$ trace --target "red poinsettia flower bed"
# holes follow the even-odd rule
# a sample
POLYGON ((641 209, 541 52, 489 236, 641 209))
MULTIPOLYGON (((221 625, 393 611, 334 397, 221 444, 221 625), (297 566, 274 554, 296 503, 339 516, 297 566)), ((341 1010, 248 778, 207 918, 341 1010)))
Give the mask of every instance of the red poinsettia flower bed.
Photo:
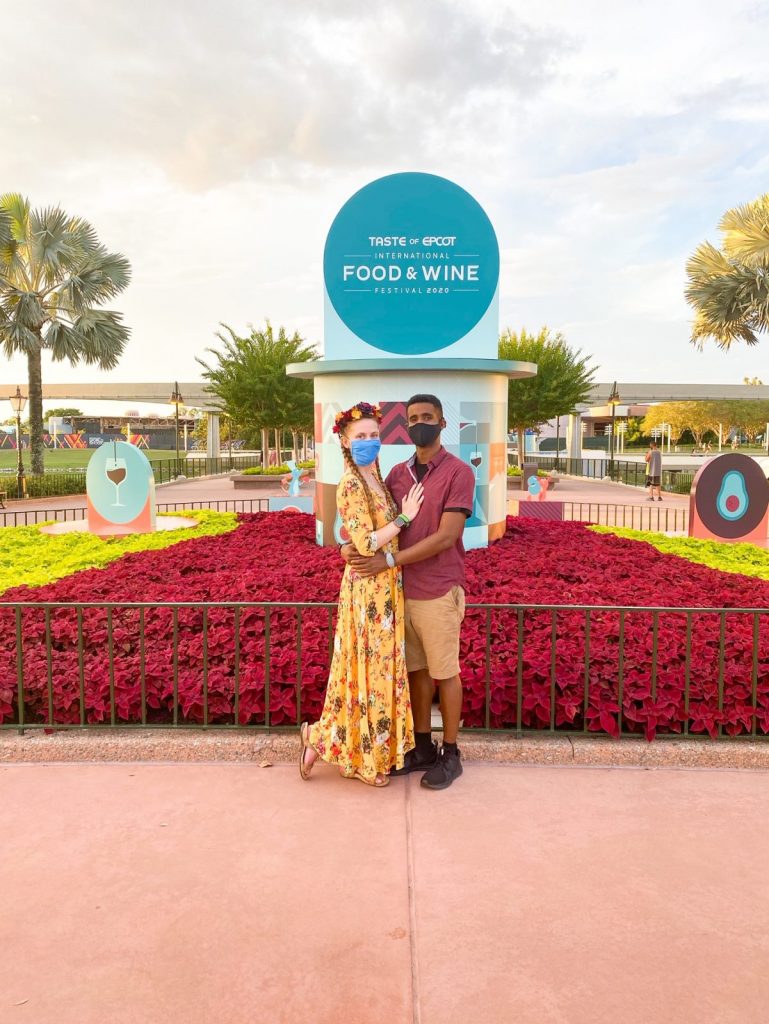
MULTIPOLYGON (((117 722, 141 722, 143 692, 148 722, 172 721, 176 694, 179 721, 202 722, 207 694, 209 723, 234 723, 237 676, 239 724, 265 723, 266 650, 269 654, 270 724, 286 724, 297 721, 296 681, 301 679, 300 714, 311 719, 320 713, 327 679, 333 612, 322 608, 219 609, 150 607, 144 610, 143 674, 138 609, 112 610, 113 658, 108 655, 108 611, 99 608, 82 610, 83 687, 87 722, 110 722, 112 695, 117 722), (301 614, 301 649, 296 639, 301 614)), ((521 604, 763 608, 769 604, 769 583, 696 565, 632 540, 594 533, 581 524, 543 524, 511 519, 505 538, 486 550, 467 553, 468 602, 521 604)), ((234 533, 182 542, 164 551, 128 555, 104 569, 84 571, 40 589, 19 588, 3 595, 2 601, 114 602, 336 602, 342 566, 336 551, 315 546, 313 517, 288 512, 244 516, 234 533)), ((680 732, 687 719, 692 732, 739 734, 752 728, 754 616, 728 613, 723 628, 723 698, 719 707, 718 679, 722 624, 717 614, 697 613, 691 619, 688 714, 685 699, 687 620, 682 612, 660 613, 657 626, 658 668, 652 671, 652 613, 634 612, 624 615, 622 728, 652 737, 658 732, 680 732)), ((620 613, 612 610, 591 613, 588 638, 584 612, 527 610, 523 615, 521 657, 522 727, 584 728, 616 735, 619 729, 620 613)), ((48 720, 50 675, 54 723, 80 721, 79 621, 74 609, 56 609, 50 614, 51 658, 48 663, 44 611, 23 609, 25 712, 27 722, 48 720)), ((495 608, 490 623, 490 724, 495 727, 517 727, 518 611, 495 608)), ((462 641, 465 727, 485 725, 487 621, 485 610, 468 610, 462 641)), ((0 720, 16 720, 17 657, 13 611, 0 608, 0 720)), ((769 626, 759 622, 755 662, 758 730, 769 733, 769 626)))

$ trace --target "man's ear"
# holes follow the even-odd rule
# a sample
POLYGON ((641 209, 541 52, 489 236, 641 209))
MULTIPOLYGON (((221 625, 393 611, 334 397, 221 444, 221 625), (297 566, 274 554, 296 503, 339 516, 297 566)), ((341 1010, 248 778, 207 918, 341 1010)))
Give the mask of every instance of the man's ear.
POLYGON ((444 417, 441 417, 440 422, 440 426, 441 430, 446 429, 447 425, 447 423, 444 417))

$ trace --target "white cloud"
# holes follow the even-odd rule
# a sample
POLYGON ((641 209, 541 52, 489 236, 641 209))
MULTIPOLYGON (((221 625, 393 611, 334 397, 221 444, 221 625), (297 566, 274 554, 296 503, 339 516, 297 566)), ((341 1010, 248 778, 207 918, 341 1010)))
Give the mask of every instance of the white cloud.
MULTIPOLYGON (((37 206, 57 203, 92 220, 104 243, 129 255, 135 276, 121 303, 134 338, 115 376, 179 379, 198 375, 194 357, 210 344, 220 319, 238 328, 268 316, 319 341, 322 335, 320 261, 325 233, 339 205, 368 179, 400 169, 426 170, 452 177, 479 197, 495 224, 502 249, 502 324, 559 327, 602 365, 602 375, 736 381, 758 369, 758 352, 696 353, 688 345, 688 310, 681 297, 684 259, 699 240, 712 237, 722 210, 766 190, 768 159, 761 144, 767 129, 766 8, 749 1, 704 8, 699 0, 652 0, 642 5, 618 5, 606 0, 541 0, 515 4, 501 0, 392 0, 386 5, 362 5, 356 0, 279 0, 163 3, 74 0, 63 10, 51 0, 14 11, 13 44, 4 48, 4 85, 0 102, 0 191, 23 190, 37 206)), ((47 380, 76 379, 87 371, 47 366, 47 380)), ((2 377, 23 379, 24 365, 15 360, 2 377)))

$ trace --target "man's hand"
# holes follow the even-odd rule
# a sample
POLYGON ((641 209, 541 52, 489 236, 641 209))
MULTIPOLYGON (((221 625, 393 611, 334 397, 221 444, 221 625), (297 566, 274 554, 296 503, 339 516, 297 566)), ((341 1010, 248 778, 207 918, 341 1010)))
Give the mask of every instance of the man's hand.
POLYGON ((357 556, 357 550, 352 543, 348 542, 340 547, 340 555, 346 563, 350 563, 355 556, 357 556))
POLYGON ((381 551, 371 556, 363 556, 356 554, 348 561, 355 572, 362 577, 374 576, 388 568, 385 556, 381 551))

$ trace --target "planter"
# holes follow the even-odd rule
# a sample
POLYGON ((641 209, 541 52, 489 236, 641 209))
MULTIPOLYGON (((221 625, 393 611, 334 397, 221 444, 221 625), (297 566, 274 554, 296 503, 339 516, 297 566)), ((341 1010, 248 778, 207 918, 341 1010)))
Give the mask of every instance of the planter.
MULTIPOLYGON (((245 490, 258 489, 280 489, 282 474, 233 474, 230 478, 236 490, 241 489, 245 490)), ((307 470, 304 478, 306 481, 310 480, 314 480, 314 470, 307 470)))
MULTIPOLYGON (((514 491, 519 492, 522 490, 520 480, 521 482, 521 477, 508 477, 507 487, 509 491, 514 491)), ((552 491, 556 486, 559 478, 547 478, 549 481, 548 493, 552 491)), ((542 476, 541 480, 547 479, 542 476)))

